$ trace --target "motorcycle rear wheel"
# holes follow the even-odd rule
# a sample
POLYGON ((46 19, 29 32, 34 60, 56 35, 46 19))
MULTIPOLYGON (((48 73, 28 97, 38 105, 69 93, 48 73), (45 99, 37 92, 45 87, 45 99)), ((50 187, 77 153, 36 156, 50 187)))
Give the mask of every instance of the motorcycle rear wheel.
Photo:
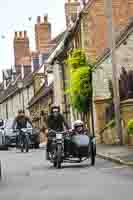
POLYGON ((95 164, 95 152, 93 146, 93 144, 91 144, 91 150, 90 154, 91 162, 91 166, 94 166, 95 164))

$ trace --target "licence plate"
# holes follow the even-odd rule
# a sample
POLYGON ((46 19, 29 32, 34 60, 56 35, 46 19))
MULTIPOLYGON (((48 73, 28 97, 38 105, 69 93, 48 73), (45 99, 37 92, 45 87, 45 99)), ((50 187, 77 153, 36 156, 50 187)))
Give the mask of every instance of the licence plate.
POLYGON ((61 140, 62 138, 62 134, 56 134, 56 138, 57 140, 61 140))

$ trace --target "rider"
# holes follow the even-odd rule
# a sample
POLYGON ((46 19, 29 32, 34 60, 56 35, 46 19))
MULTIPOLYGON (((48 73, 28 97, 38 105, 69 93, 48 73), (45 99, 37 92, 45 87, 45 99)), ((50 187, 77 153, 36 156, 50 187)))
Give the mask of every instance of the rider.
MULTIPOLYGON (((21 134, 21 129, 23 128, 27 128, 27 123, 29 122, 31 125, 32 127, 32 123, 30 119, 30 118, 25 115, 25 111, 24 110, 20 110, 19 109, 18 114, 14 120, 12 128, 15 129, 15 128, 19 130, 19 134, 21 134)), ((16 136, 16 146, 17 144, 18 139, 16 136)))
MULTIPOLYGON (((66 121, 63 115, 63 114, 60 113, 60 107, 59 105, 55 105, 55 104, 51 106, 51 112, 49 116, 48 117, 47 126, 48 124, 48 130, 60 131, 60 132, 64 130, 64 125, 66 129, 69 130, 69 126, 66 121)), ((47 159, 49 159, 49 152, 50 146, 50 142, 48 139, 47 148, 47 159)))
POLYGON ((83 134, 88 135, 89 133, 87 129, 85 128, 84 127, 84 122, 80 120, 76 120, 73 124, 73 133, 74 135, 77 134, 75 135, 79 134, 83 134))

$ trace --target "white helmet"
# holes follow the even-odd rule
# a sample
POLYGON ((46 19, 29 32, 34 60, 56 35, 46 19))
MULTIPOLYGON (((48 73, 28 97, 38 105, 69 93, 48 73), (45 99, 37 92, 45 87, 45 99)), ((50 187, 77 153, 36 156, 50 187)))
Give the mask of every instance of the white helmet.
POLYGON ((77 120, 73 123, 73 127, 76 128, 76 127, 83 126, 84 125, 83 121, 79 120, 77 120))

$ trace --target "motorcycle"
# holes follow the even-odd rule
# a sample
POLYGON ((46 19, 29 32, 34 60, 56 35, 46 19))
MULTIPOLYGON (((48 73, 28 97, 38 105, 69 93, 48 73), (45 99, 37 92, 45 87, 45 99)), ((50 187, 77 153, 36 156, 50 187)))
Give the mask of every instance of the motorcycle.
POLYGON ((24 150, 27 152, 29 152, 30 138, 29 134, 30 135, 31 134, 31 130, 33 129, 30 128, 23 128, 18 131, 16 132, 18 133, 17 136, 17 148, 18 146, 21 150, 21 152, 24 152, 24 150))
POLYGON ((95 165, 96 149, 96 141, 95 137, 90 136, 82 134, 76 135, 71 135, 70 131, 68 132, 69 131, 58 132, 51 130, 49 133, 48 140, 51 141, 50 144, 50 149, 49 154, 50 162, 53 163, 53 166, 59 169, 60 167, 61 169, 61 164, 65 162, 70 163, 80 163, 86 160, 91 160, 91 165, 93 166, 95 165))

